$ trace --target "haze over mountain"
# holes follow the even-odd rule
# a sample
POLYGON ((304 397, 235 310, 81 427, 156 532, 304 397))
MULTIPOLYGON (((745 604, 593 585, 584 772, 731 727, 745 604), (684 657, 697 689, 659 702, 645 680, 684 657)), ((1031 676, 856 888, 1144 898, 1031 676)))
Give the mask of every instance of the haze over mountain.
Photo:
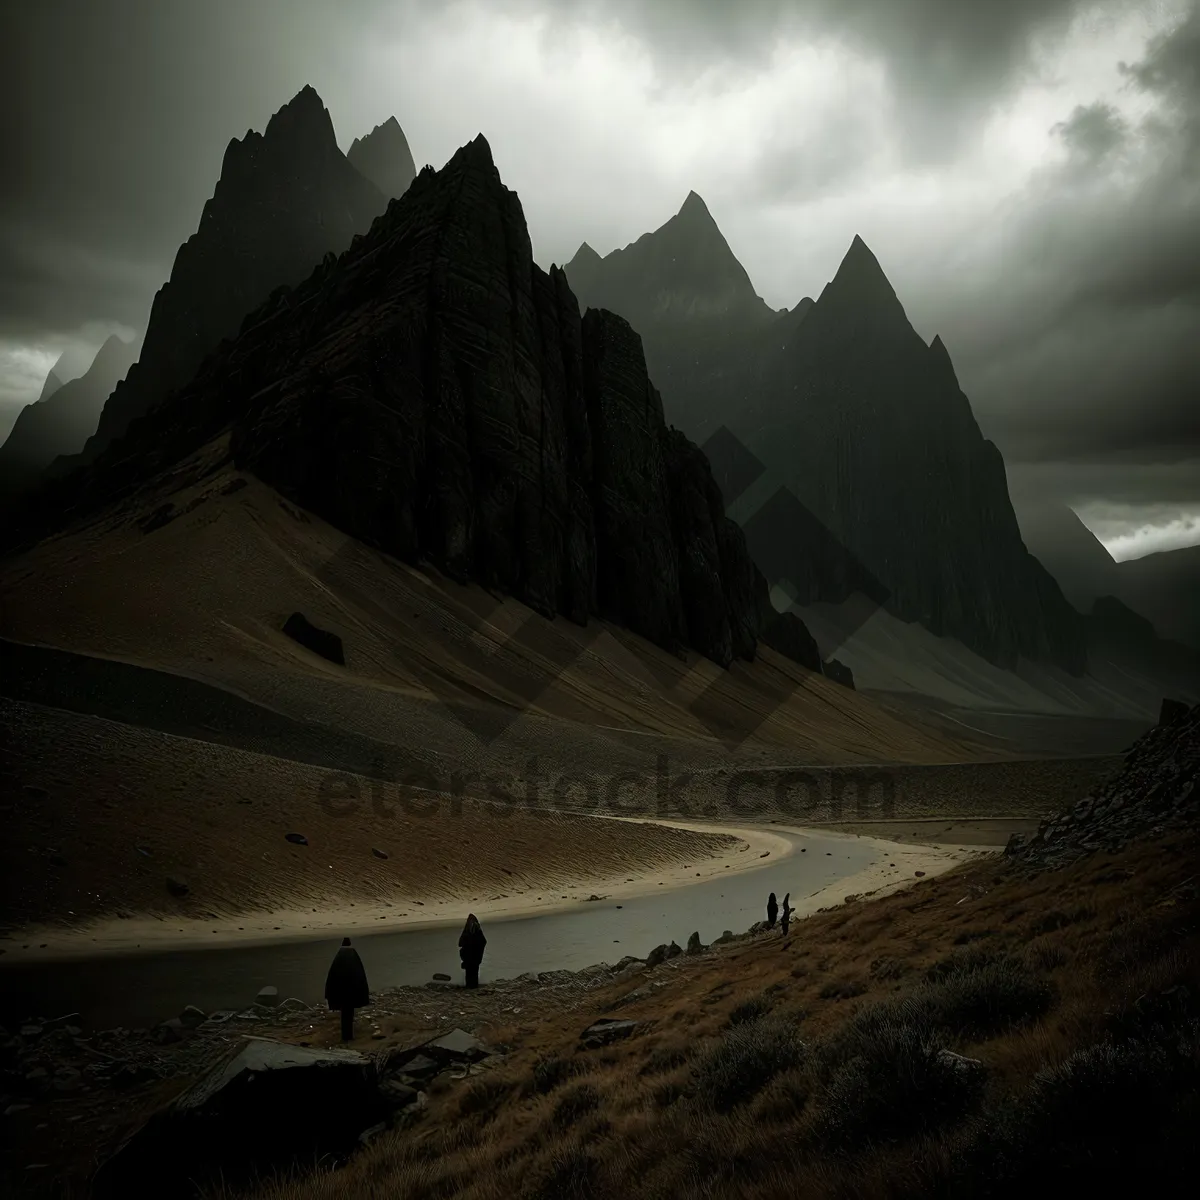
POLYGON ((392 116, 385 122, 375 127, 370 133, 353 141, 347 155, 348 160, 364 177, 374 183, 389 200, 403 195, 416 175, 415 165, 406 137, 396 118, 392 116))
MULTIPOLYGON (((993 444, 982 437, 940 338, 928 347, 916 332, 874 255, 858 236, 820 297, 779 315, 755 305, 744 271, 734 334, 714 338, 709 327, 719 320, 707 298, 730 295, 731 253, 710 218, 684 223, 680 215, 620 253, 566 268, 585 305, 601 297, 618 312, 644 315, 648 361, 658 365, 667 413, 702 444, 723 425, 766 472, 755 491, 765 505, 745 521, 751 551, 774 583, 786 584, 793 600, 841 602, 851 593, 846 553, 805 554, 814 521, 828 531, 827 546, 839 546, 878 583, 876 599, 903 619, 959 640, 993 662, 1012 667, 1022 657, 1051 662, 1079 674, 1086 666, 1085 627, 1049 575, 1025 549, 1008 496, 1003 460, 993 444), (701 264, 680 279, 683 292, 666 305, 659 303, 663 261, 701 264), (808 513, 771 511, 790 504, 788 492, 808 513)), ((705 206, 691 199, 685 207, 697 218, 705 206)))
POLYGON ((107 338, 84 375, 60 384, 52 370, 41 398, 21 411, 8 437, 0 448, 0 490, 8 494, 28 486, 58 455, 79 453, 95 429, 106 400, 137 358, 138 347, 135 342, 127 343, 114 335, 107 338))
POLYGON ((262 134, 251 131, 228 144, 216 189, 204 208, 197 231, 179 248, 170 278, 155 296, 139 361, 105 406, 87 454, 93 457, 165 395, 187 383, 207 354, 225 338, 235 335, 244 316, 278 288, 294 285, 307 276, 326 254, 341 252, 386 206, 388 197, 346 160, 337 145, 331 118, 316 92, 307 86, 273 116, 262 134))

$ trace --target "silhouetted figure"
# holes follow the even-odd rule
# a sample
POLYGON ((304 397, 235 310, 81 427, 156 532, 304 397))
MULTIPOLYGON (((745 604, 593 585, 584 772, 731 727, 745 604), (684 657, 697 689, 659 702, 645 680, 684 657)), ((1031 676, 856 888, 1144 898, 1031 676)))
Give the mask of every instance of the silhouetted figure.
POLYGON ((350 937, 345 937, 331 965, 326 979, 325 996, 331 1010, 341 1011, 341 1036, 343 1043, 352 1040, 353 1032, 354 1010, 369 1004, 369 990, 364 966, 356 950, 351 947, 350 937))
POLYGON ((781 923, 782 934, 785 938, 788 934, 791 915, 793 910, 790 904, 790 892, 784 895, 782 904, 781 923))
POLYGON ((466 975, 466 988, 477 988, 479 981, 479 969, 486 944, 486 940, 479 922, 474 914, 469 914, 459 939, 460 957, 461 963, 466 975))
POLYGON ((767 927, 771 928, 775 927, 778 913, 778 906, 776 897, 774 892, 771 892, 767 904, 767 927))

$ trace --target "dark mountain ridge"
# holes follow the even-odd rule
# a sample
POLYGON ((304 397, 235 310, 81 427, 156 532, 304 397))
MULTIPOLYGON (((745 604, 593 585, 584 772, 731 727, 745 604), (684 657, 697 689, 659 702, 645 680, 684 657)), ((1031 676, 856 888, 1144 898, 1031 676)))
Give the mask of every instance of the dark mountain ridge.
POLYGON ((307 86, 271 117, 263 134, 252 131, 228 144, 215 192, 205 204, 196 232, 179 248, 169 279, 155 296, 139 361, 107 402, 85 456, 92 457, 119 436, 162 395, 188 383, 207 354, 223 339, 235 334, 244 316, 261 304, 274 289, 303 281, 326 253, 342 251, 386 207, 386 198, 377 186, 363 177, 339 150, 330 116, 316 92, 307 86))
POLYGON ((509 593, 545 616, 609 617, 673 652, 689 647, 723 665, 752 657, 764 631, 799 661, 821 670, 815 644, 798 618, 774 615, 740 529, 725 516, 722 496, 700 451, 667 425, 635 331, 619 316, 594 308, 584 317, 561 269, 536 267, 519 199, 503 185, 482 135, 436 171, 429 167, 339 259, 330 253, 300 286, 281 290, 245 320, 239 335, 210 354, 189 386, 164 394, 92 463, 47 488, 25 515, 44 531, 128 495, 221 436, 234 463, 344 531, 401 559, 428 562, 449 576, 509 593))
POLYGON ((377 126, 368 134, 353 141, 347 155, 348 161, 389 199, 401 197, 411 184, 416 174, 415 164, 405 134, 393 115, 385 122, 377 126))

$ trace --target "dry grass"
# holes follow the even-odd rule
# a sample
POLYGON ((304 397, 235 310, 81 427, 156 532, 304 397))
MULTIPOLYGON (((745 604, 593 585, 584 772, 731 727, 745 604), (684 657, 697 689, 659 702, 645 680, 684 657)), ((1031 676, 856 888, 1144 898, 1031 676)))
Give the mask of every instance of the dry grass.
MULTIPOLYGON (((482 1031, 513 1046, 505 1064, 483 1080, 437 1088, 427 1111, 340 1170, 277 1183, 259 1192, 256 1200, 302 1200, 542 1197, 884 1197, 1037 1194, 1067 1186, 1173 1193, 1189 1168, 1190 1138, 1200 1111, 1200 972, 1197 967, 1196 836, 1177 836, 1029 879, 1001 863, 977 863, 876 903, 845 906, 804 921, 790 940, 755 939, 689 965, 672 986, 621 1005, 621 1014, 645 1022, 632 1038, 601 1051, 579 1049, 580 1016, 482 1031), (937 1052, 942 1048, 983 1060, 983 1072, 961 1071, 937 1052)), ((634 989, 628 981, 598 996, 597 1016, 634 989)))

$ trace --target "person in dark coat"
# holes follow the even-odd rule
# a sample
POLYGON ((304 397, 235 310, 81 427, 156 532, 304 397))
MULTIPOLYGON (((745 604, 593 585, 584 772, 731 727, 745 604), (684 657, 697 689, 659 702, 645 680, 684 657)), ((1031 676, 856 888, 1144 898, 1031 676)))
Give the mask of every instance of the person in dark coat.
POLYGON ((790 893, 786 893, 782 902, 781 925, 782 934, 785 938, 788 934, 791 915, 793 910, 790 904, 790 893))
POLYGON ((474 914, 469 914, 459 939, 460 957, 462 966, 466 974, 466 988, 477 988, 479 981, 479 970, 486 944, 486 940, 479 922, 474 914))
POLYGON ((778 906, 775 893, 771 892, 767 904, 767 928, 773 928, 776 924, 778 912, 778 906))
POLYGON ((350 938, 345 937, 328 971, 325 988, 325 997, 331 1010, 339 1011, 341 1015, 341 1035, 343 1043, 353 1039, 354 1010, 369 1005, 369 990, 364 966, 356 950, 352 948, 350 938))

